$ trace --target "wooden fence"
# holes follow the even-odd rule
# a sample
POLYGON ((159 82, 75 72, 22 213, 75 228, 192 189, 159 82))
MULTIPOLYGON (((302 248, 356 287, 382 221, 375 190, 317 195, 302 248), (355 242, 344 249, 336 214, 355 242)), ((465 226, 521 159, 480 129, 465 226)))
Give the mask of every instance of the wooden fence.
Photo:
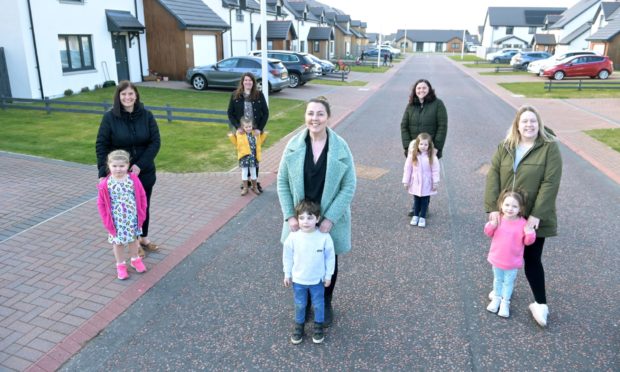
MULTIPOLYGON (((11 109, 34 110, 45 111, 49 114, 53 112, 65 112, 91 114, 96 114, 101 115, 111 108, 113 104, 106 102, 81 102, 45 99, 43 100, 35 99, 13 98, 0 96, 0 107, 2 110, 11 109)), ((158 119, 165 119, 169 122, 176 120, 215 123, 229 123, 227 111, 187 108, 180 108, 167 105, 165 106, 145 106, 145 108, 153 112, 154 117, 158 119), (195 116, 177 115, 174 113, 183 113, 198 114, 195 116)))
POLYGON ((553 89, 575 89, 580 91, 586 89, 620 89, 620 81, 604 82, 605 81, 580 80, 566 80, 558 81, 550 80, 546 81, 544 86, 547 91, 551 91, 553 89))

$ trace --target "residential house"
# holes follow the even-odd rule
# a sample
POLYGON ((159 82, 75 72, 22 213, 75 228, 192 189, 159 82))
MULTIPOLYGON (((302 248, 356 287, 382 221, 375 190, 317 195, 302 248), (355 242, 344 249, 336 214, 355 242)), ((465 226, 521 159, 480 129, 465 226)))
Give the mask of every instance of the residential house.
POLYGON ((214 63, 223 58, 222 41, 222 33, 231 27, 201 0, 144 0, 146 26, 149 31, 146 35, 147 43, 149 50, 148 57, 151 71, 174 80, 184 80, 187 68, 214 63))
POLYGON ((398 30, 394 38, 393 45, 404 47, 405 43, 408 47, 406 50, 416 52, 439 52, 454 53, 461 52, 463 45, 463 34, 468 41, 469 32, 465 30, 430 30, 410 29, 408 30, 398 30))
POLYGON ((350 19, 334 12, 326 12, 326 18, 328 23, 334 27, 335 35, 335 39, 334 58, 344 58, 352 55, 352 51, 351 47, 353 34, 350 30, 350 19))
POLYGON ((545 24, 545 20, 548 15, 560 14, 566 10, 566 8, 545 7, 489 7, 486 14, 481 37, 481 48, 478 48, 477 54, 481 57, 485 57, 487 53, 509 47, 526 49, 530 46, 533 36, 541 31, 545 24))
POLYGON ((560 14, 559 18, 548 27, 548 34, 554 35, 558 45, 553 49, 548 50, 557 53, 562 53, 571 50, 581 50, 588 49, 589 43, 586 39, 590 34, 593 19, 595 14, 600 7, 601 0, 579 0, 576 4, 560 14))
POLYGON ((362 50, 366 49, 369 43, 367 35, 366 36, 367 23, 360 20, 352 20, 351 23, 351 28, 359 34, 357 37, 359 41, 358 43, 360 46, 362 50))
POLYGON ((92 89, 109 80, 121 80, 142 81, 142 74, 148 74, 147 46, 143 34, 145 30, 142 1, 111 0, 101 1, 67 0, 58 1, 42 0, 4 2, 0 16, 0 42, 6 63, 6 71, 0 71, 0 86, 9 87, 2 92, 18 98, 29 98, 60 97, 69 89, 76 93, 85 88, 92 89))
POLYGON ((308 3, 304 0, 285 0, 284 5, 292 17, 296 29, 299 37, 299 41, 293 43, 293 50, 312 53, 318 57, 326 59, 330 58, 330 49, 334 39, 333 28, 326 24, 323 16, 324 12, 322 7, 316 7, 316 14, 311 11, 308 3))
POLYGON ((592 35, 585 40, 590 41, 590 49, 594 50, 602 55, 607 55, 613 60, 615 70, 620 68, 620 2, 602 2, 599 8, 595 14, 592 30, 592 35))
MULTIPOLYGON (((273 50, 293 50, 292 45, 294 40, 298 39, 297 33, 291 20, 275 20, 266 22, 267 28, 267 42, 266 49, 273 50)), ((262 40, 261 27, 259 27, 256 35, 257 49, 262 49, 262 40)))

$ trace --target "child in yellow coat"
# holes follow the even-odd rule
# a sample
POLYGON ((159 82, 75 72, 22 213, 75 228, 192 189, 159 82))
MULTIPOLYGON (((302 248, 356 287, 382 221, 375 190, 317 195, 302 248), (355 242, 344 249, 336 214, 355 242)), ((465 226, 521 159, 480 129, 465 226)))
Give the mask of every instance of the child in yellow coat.
POLYGON ((236 148, 239 161, 239 166, 241 169, 242 182, 243 186, 241 193, 242 197, 248 193, 248 170, 249 170, 251 182, 251 189, 257 196, 260 192, 257 187, 257 174, 256 170, 261 159, 261 146, 267 135, 266 131, 262 133, 258 130, 253 130, 253 121, 245 117, 240 120, 240 125, 243 130, 227 134, 230 140, 236 148))

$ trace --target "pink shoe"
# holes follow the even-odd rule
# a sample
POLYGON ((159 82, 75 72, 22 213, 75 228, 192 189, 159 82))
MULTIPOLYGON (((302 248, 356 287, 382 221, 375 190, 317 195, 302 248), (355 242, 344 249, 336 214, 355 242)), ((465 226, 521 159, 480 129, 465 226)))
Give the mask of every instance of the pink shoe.
POLYGON ((129 276, 127 271, 127 267, 126 263, 122 262, 124 263, 117 263, 116 267, 117 269, 117 278, 121 280, 124 280, 128 278, 129 276))
POLYGON ((143 273, 147 271, 146 267, 145 266, 140 257, 136 257, 138 258, 131 258, 130 263, 131 267, 132 267, 139 273, 143 273))

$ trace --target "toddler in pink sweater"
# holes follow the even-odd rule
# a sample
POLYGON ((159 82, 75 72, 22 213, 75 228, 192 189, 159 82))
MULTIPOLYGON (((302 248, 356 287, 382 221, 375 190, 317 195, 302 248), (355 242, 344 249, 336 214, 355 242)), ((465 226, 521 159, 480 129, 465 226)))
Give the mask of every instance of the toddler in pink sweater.
POLYGON ((535 230, 527 227, 527 221, 522 215, 525 203, 525 198, 520 192, 507 190, 500 195, 498 202, 498 207, 501 212, 499 224, 489 221, 484 227, 484 233, 492 239, 488 260, 492 265, 494 277, 493 287, 494 296, 487 308, 488 311, 495 313, 502 317, 509 317, 509 307, 518 269, 523 266, 523 259, 524 247, 533 243, 536 238, 535 230))

